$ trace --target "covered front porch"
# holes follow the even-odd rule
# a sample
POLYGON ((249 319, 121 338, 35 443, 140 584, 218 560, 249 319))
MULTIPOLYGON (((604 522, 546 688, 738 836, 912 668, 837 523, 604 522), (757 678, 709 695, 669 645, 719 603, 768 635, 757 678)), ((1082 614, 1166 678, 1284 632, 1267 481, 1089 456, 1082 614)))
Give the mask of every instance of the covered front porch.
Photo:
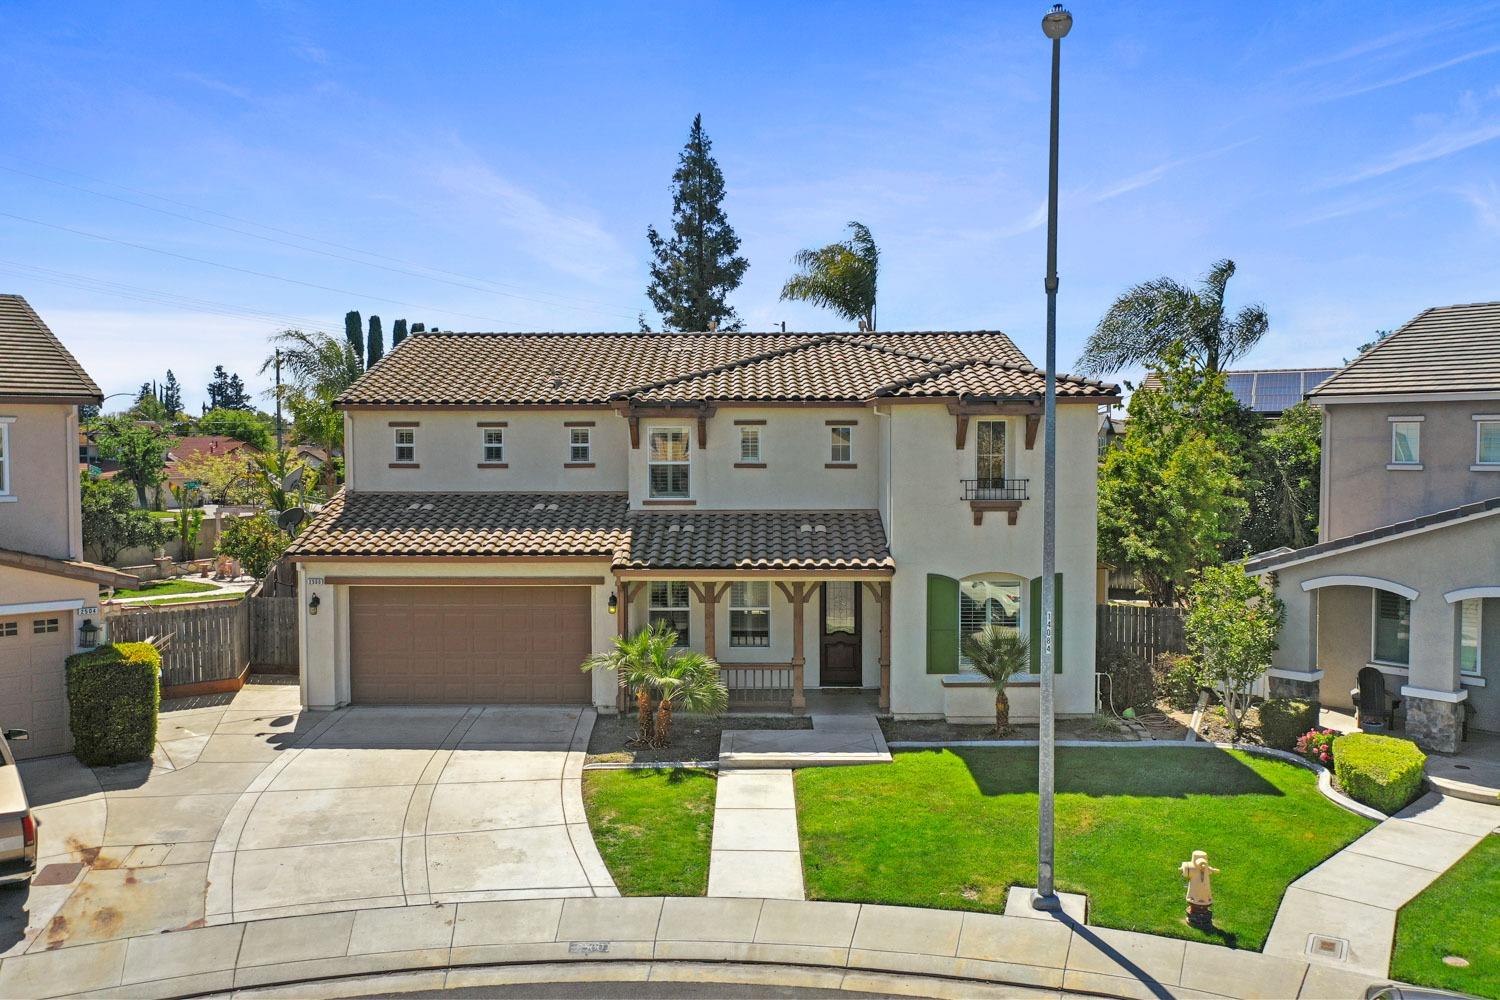
POLYGON ((662 621, 679 634, 683 646, 703 652, 721 664, 721 675, 730 692, 730 711, 808 713, 811 700, 839 710, 890 711, 891 629, 891 573, 887 571, 725 571, 617 570, 612 604, 621 636, 662 621))

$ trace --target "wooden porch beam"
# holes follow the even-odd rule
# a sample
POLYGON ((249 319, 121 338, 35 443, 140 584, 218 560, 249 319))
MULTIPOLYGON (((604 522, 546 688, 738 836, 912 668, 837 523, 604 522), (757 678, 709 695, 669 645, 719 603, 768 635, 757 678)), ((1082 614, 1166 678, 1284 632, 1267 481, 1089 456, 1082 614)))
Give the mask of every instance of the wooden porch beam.
POLYGON ((1026 450, 1034 450, 1035 442, 1041 420, 1041 416, 1037 414, 1029 414, 1026 416, 1025 445, 1026 450))
POLYGON ((965 447, 966 437, 969 421, 969 415, 962 413, 956 414, 956 449, 961 450, 965 447))

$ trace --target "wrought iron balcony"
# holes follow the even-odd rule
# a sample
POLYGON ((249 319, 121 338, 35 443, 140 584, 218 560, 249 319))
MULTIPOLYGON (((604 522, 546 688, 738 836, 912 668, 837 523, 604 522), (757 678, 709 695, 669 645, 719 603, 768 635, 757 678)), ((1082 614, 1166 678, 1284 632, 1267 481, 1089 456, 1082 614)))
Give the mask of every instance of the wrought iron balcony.
POLYGON ((980 479, 960 480, 964 491, 963 499, 971 501, 1023 501, 1028 499, 1028 479, 980 479))

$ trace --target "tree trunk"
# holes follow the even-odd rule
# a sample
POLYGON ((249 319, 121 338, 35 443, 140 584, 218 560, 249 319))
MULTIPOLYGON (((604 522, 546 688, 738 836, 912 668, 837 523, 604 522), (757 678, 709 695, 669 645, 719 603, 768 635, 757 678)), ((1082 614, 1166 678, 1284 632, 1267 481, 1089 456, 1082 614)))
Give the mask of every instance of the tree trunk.
POLYGON ((672 706, 670 700, 664 698, 659 704, 657 711, 654 737, 652 747, 663 747, 669 745, 671 740, 672 716, 672 706))
POLYGON ((644 742, 650 742, 652 738, 652 708, 649 688, 642 684, 636 695, 638 708, 638 739, 644 742))
POLYGON ((997 735, 1004 736, 1010 729, 1009 719, 1010 706, 1004 686, 997 686, 995 699, 996 721, 996 727, 997 735))

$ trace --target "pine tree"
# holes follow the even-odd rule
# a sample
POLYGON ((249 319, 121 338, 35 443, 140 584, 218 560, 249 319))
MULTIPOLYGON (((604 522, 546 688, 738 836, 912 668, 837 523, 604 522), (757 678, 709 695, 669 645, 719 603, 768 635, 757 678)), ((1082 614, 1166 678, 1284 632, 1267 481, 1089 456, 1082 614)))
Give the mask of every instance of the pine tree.
POLYGON ((182 411, 183 407, 181 387, 174 373, 169 369, 166 373, 166 378, 160 389, 160 400, 164 409, 168 414, 175 415, 182 411))
POLYGON ((393 349, 406 339, 408 332, 408 327, 407 320, 403 319, 398 319, 393 323, 392 344, 393 349))
POLYGON ((207 389, 208 405, 205 411, 216 409, 230 409, 247 410, 252 409, 250 394, 246 391, 242 378, 237 374, 227 373, 223 365, 217 365, 207 389))
POLYGON ((728 293, 740 284, 749 262, 737 254, 741 243, 720 207, 725 193, 723 174, 710 152, 712 144, 702 128, 701 115, 696 115, 673 177, 673 236, 665 240, 652 225, 646 233, 654 257, 647 294, 667 330, 700 331, 711 329, 737 330, 741 322, 726 300, 728 293))
POLYGON ((237 373, 232 375, 229 380, 229 387, 224 404, 227 409, 248 410, 252 408, 250 396, 245 388, 242 378, 237 373))
POLYGON ((216 365, 211 380, 207 388, 208 404, 208 409, 216 409, 224 407, 224 399, 229 390, 229 377, 222 365, 216 365))
POLYGON ((372 315, 369 319, 367 348, 366 357, 368 367, 373 368, 383 357, 385 353, 382 321, 378 315, 372 315))
POLYGON ((365 368, 365 338, 362 320, 359 311, 350 310, 345 317, 345 335, 355 355, 359 360, 361 369, 365 368))

